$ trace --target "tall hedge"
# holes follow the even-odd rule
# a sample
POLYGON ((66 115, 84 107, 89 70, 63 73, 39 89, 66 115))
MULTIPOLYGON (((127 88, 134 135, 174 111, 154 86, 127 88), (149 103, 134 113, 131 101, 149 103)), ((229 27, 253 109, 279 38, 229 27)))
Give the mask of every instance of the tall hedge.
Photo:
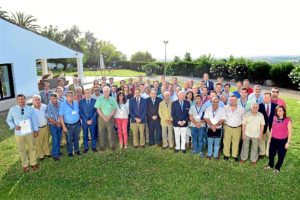
POLYGON ((270 76, 272 81, 277 85, 281 87, 294 87, 294 85, 288 75, 289 75, 294 68, 294 64, 293 64, 289 62, 284 62, 286 63, 280 63, 272 65, 271 69, 270 70, 270 76))

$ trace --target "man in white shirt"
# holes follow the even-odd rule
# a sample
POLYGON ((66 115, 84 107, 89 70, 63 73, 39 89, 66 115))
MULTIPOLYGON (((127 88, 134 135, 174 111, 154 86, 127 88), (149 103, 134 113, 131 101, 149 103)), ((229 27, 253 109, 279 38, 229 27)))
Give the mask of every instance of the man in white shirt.
POLYGON ((207 132, 208 139, 207 137, 208 145, 208 151, 207 158, 209 159, 213 156, 217 161, 219 158, 218 154, 219 150, 222 132, 221 130, 224 122, 226 118, 226 116, 225 112, 223 108, 219 106, 219 99, 215 96, 212 100, 212 106, 208 107, 205 112, 204 119, 206 122, 208 127, 207 132))
POLYGON ((224 146, 223 150, 224 156, 224 160, 228 160, 230 156, 230 148, 232 144, 232 149, 231 154, 235 161, 238 162, 238 157, 239 144, 241 137, 241 130, 242 120, 244 113, 244 108, 237 105, 237 97, 234 95, 230 95, 229 100, 230 104, 225 106, 224 108, 226 116, 225 124, 224 129, 224 135, 223 142, 224 146))
POLYGON ((255 85, 254 88, 254 93, 250 94, 249 93, 248 100, 249 100, 253 103, 262 103, 263 101, 263 97, 261 93, 261 86, 259 85, 255 85))
POLYGON ((32 99, 32 100, 34 111, 38 119, 38 123, 39 129, 37 137, 34 140, 36 148, 38 158, 41 160, 44 160, 44 157, 51 157, 50 152, 49 142, 49 138, 50 134, 49 129, 47 122, 46 113, 47 105, 41 103, 41 97, 38 95, 34 95, 32 99))

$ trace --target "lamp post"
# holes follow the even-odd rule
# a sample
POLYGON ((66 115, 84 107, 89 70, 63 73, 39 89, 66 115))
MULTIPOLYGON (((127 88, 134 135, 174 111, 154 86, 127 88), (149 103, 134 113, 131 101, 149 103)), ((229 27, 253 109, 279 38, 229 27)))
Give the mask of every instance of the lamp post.
MULTIPOLYGON (((163 42, 165 45, 165 65, 166 67, 167 60, 167 45, 169 41, 168 40, 164 40, 163 42)), ((166 77, 166 68, 164 70, 164 74, 166 77)))

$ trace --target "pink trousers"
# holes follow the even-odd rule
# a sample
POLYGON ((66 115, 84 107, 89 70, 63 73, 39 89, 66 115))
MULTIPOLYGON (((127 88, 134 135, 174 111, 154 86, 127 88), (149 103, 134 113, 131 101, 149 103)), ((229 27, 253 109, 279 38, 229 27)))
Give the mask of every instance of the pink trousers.
POLYGON ((128 118, 124 119, 118 118, 114 119, 116 120, 117 130, 118 131, 119 143, 123 145, 123 144, 127 145, 128 137, 127 128, 128 122, 128 118))

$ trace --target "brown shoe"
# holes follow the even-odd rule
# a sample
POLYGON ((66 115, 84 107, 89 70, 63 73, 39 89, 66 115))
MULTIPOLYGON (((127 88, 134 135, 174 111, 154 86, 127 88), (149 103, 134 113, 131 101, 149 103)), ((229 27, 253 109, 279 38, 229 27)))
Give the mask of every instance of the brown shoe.
POLYGON ((240 160, 241 165, 242 164, 245 163, 245 160, 240 160))
POLYGON ((26 172, 24 173, 29 172, 29 167, 27 166, 28 167, 23 167, 23 172, 26 172))
POLYGON ((256 166, 256 162, 251 162, 251 164, 253 167, 256 166))
POLYGON ((33 170, 34 171, 38 170, 38 165, 35 165, 31 166, 33 170))

